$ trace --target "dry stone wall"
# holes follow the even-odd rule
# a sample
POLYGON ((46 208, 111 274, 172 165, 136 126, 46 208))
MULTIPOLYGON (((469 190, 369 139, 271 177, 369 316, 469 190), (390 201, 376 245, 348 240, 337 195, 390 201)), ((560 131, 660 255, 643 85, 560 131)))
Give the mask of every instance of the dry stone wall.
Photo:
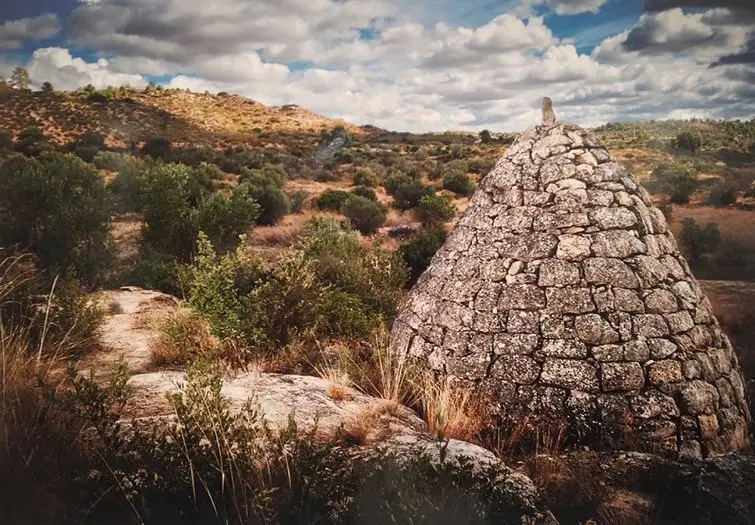
POLYGON ((746 447, 749 417, 744 382, 733 349, 691 273, 661 213, 631 175, 587 131, 566 123, 538 126, 523 133, 481 183, 470 204, 399 313, 392 332, 393 351, 425 362, 435 371, 452 375, 491 399, 502 414, 569 421, 577 432, 621 449, 662 449, 684 457, 708 456, 746 447))

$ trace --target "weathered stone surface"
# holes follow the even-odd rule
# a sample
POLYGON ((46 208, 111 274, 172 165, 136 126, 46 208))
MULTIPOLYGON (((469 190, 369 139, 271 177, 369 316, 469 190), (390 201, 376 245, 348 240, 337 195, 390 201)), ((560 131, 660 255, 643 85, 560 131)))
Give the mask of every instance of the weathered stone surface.
POLYGON ((669 335, 669 329, 665 319, 661 315, 655 314, 639 314, 634 316, 633 317, 633 328, 635 335, 643 337, 660 337, 669 335))
POLYGON ((666 290, 658 289, 650 292, 645 298, 646 311, 650 313, 669 313, 677 311, 677 302, 674 294, 666 290))
POLYGON ((600 345, 619 342, 619 335, 608 322, 598 314, 587 314, 581 315, 575 318, 575 328, 579 339, 589 344, 596 345, 600 345))
POLYGON ((424 362, 433 370, 452 375, 491 399, 495 409, 514 416, 514 409, 526 412, 521 417, 568 419, 576 428, 575 436, 611 436, 613 446, 661 449, 688 457, 709 456, 747 446, 748 411, 744 385, 734 353, 682 256, 661 212, 653 207, 648 192, 601 148, 596 138, 575 126, 557 123, 527 130, 484 179, 443 246, 402 307, 392 331, 392 345, 396 352, 424 362))
POLYGON ((681 362, 674 360, 664 360, 649 364, 649 369, 648 376, 650 383, 656 386, 679 382, 683 380, 682 366, 681 362))
POLYGON ((573 284, 578 284, 580 280, 580 273, 578 265, 557 259, 545 260, 540 266, 539 274, 538 285, 542 287, 553 286, 565 286, 573 284))
POLYGON ((624 230, 612 230, 610 231, 598 232, 590 236, 592 243, 591 248, 594 255, 599 257, 620 258, 624 258, 644 253, 646 249, 645 245, 634 235, 628 231, 624 230))
POLYGON ((558 243, 556 255, 559 259, 572 260, 581 260, 590 256, 591 241, 588 237, 580 235, 562 235, 558 237, 558 243))
POLYGON ((596 308, 589 289, 581 288, 566 287, 564 288, 548 288, 545 293, 546 297, 547 309, 548 313, 572 314, 576 314, 595 311, 596 308))
POLYGON ((634 213, 625 207, 604 207, 596 209, 590 213, 590 218, 599 228, 608 230, 610 229, 629 228, 637 223, 637 218, 634 213))
POLYGON ((589 258, 584 261, 585 278, 588 283, 606 285, 610 284, 618 287, 627 288, 637 288, 639 283, 637 278, 629 266, 619 259, 607 258, 589 258))
POLYGON ((595 392, 599 391, 599 384, 597 374, 597 370, 593 366, 582 360, 561 359, 547 359, 544 363, 540 380, 544 384, 563 388, 574 389, 587 392, 595 392))
POLYGON ((638 390, 643 388, 645 381, 643 370, 639 363, 605 363, 600 366, 602 392, 606 392, 623 391, 638 390))

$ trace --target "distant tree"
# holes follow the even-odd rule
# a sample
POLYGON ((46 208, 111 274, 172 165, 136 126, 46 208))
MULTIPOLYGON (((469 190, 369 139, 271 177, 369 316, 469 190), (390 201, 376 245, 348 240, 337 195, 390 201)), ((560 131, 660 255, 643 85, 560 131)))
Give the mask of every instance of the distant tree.
POLYGON ((483 144, 488 144, 492 141, 492 137, 490 131, 486 129, 482 130, 479 134, 480 139, 483 144))
POLYGON ((29 88, 30 83, 30 79, 29 74, 27 70, 21 67, 16 67, 13 71, 10 78, 9 85, 15 89, 24 90, 29 88))
POLYGON ((702 145, 702 140, 700 135, 690 132, 684 132, 677 135, 675 140, 675 144, 677 148, 684 149, 689 151, 693 153, 697 151, 702 145))
POLYGON ((52 94, 55 92, 54 87, 49 81, 45 81, 41 86, 41 92, 47 94, 52 94))

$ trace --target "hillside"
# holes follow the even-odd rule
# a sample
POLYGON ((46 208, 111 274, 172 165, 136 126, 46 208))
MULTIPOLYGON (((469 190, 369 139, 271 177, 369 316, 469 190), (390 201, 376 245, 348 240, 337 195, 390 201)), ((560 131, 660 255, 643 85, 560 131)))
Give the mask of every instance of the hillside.
POLYGON ((297 106, 269 107, 244 97, 233 95, 192 93, 187 91, 155 89, 139 90, 118 88, 98 92, 50 93, 10 90, 0 93, 0 128, 15 135, 30 127, 39 127, 52 142, 62 145, 87 132, 96 132, 108 135, 112 146, 123 146, 132 141, 141 141, 151 136, 165 136, 177 143, 220 146, 232 144, 262 145, 282 139, 317 137, 321 131, 345 124, 351 133, 360 133, 359 128, 315 114, 297 106))

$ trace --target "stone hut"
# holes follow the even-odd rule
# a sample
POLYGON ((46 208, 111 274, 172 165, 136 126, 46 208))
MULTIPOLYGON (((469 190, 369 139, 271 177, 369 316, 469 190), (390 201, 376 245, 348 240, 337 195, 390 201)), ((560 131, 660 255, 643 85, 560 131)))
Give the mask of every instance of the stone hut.
POLYGON ((451 375, 490 400, 500 417, 508 416, 566 421, 582 439, 618 449, 650 449, 684 457, 706 457, 747 447, 749 415, 743 378, 730 342, 721 329, 658 209, 654 208, 647 192, 599 143, 596 137, 579 127, 546 119, 543 124, 525 131, 481 183, 470 204, 401 309, 392 330, 391 343, 395 353, 425 362, 433 371, 451 375))

